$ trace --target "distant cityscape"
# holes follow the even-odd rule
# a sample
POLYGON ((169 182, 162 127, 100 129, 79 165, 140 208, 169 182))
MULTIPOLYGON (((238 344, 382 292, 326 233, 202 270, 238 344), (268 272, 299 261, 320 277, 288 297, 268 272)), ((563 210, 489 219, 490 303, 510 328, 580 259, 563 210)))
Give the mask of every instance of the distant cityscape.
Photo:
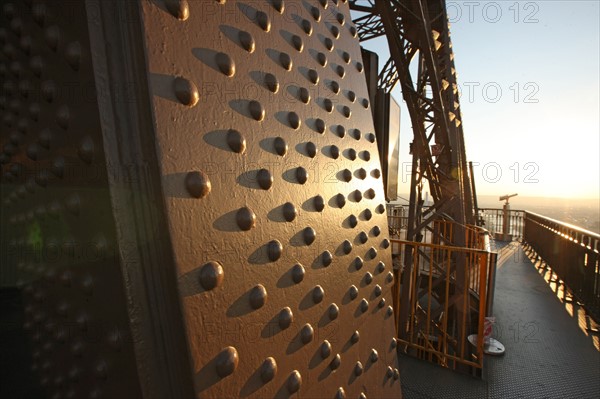
MULTIPOLYGON (((510 205, 512 210, 525 210, 539 214, 562 222, 571 224, 596 233, 600 235, 600 198, 594 199, 572 199, 540 197, 526 197, 518 196, 510 199, 510 205)), ((502 208, 504 202, 499 200, 499 196, 478 195, 478 206, 481 208, 502 208)), ((398 202, 401 204, 407 204, 408 193, 400 196, 398 202)))

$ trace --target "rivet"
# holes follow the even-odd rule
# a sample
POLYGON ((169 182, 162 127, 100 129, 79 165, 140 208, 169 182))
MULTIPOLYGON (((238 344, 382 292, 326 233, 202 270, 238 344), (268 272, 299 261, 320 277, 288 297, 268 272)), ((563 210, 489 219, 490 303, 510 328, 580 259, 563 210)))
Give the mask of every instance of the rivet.
POLYGON ((89 164, 93 162, 94 158, 95 148, 94 143, 90 136, 85 136, 81 141, 78 151, 79 157, 85 162, 89 164))
POLYGON ((371 247, 368 251, 368 253, 367 254, 370 259, 374 259, 377 255, 377 250, 373 247, 371 247))
POLYGON ((332 34, 334 38, 338 39, 340 35, 340 32, 338 27, 334 25, 333 24, 330 28, 331 34, 332 34))
POLYGON ((361 231, 358 236, 358 238, 361 243, 361 244, 365 244, 368 240, 368 235, 363 231, 361 231))
POLYGON ((357 256, 354 261, 354 266, 356 270, 360 270, 363 267, 364 263, 363 259, 361 257, 357 256))
POLYGON ((32 56, 30 63, 30 67, 35 76, 40 77, 41 73, 44 69, 44 64, 42 58, 39 56, 34 56, 33 58, 32 56))
POLYGON ((350 118, 351 114, 351 111, 349 107, 347 106, 343 106, 342 109, 342 113, 346 118, 350 118))
POLYGON ((386 280, 388 283, 392 283, 394 280, 394 276, 392 272, 390 270, 387 275, 386 280))
POLYGON ((367 177, 367 173, 365 169, 363 168, 359 168, 357 171, 357 177, 363 180, 367 177))
POLYGON ((318 133, 322 133, 321 134, 325 132, 326 126, 325 122, 322 119, 318 118, 317 118, 315 122, 315 126, 318 133))
POLYGON ((306 323, 302 328, 300 332, 300 336, 302 343, 306 344, 312 341, 313 340, 314 332, 313 328, 310 324, 306 323))
POLYGON ((369 304, 367 300, 364 297, 361 301, 360 305, 360 309, 363 313, 367 311, 368 309, 369 304))
POLYGON ((374 169, 371 173, 374 178, 379 179, 381 176, 381 171, 378 169, 374 169))
MULTIPOLYGON (((392 306, 388 306, 386 313, 386 314, 388 317, 392 316, 393 312, 393 308, 392 306)), ((384 299, 383 297, 382 300, 384 299)))
POLYGON ((324 9, 327 9, 328 5, 328 0, 319 0, 319 2, 324 9))
POLYGON ((181 77, 176 77, 173 85, 176 96, 179 101, 184 105, 192 107, 192 106, 196 105, 199 100, 199 92, 195 84, 189 80, 181 77))
POLYGON ((357 157, 356 150, 353 148, 349 148, 347 151, 347 157, 352 161, 356 160, 356 155, 357 157))
POLYGON ((316 85, 319 81, 318 71, 317 73, 317 71, 313 69, 309 69, 307 73, 309 81, 312 83, 316 85))
POLYGON ((315 230, 311 227, 308 227, 303 230, 303 235, 304 241, 306 245, 310 245, 314 242, 316 238, 316 234, 315 230))
POLYGON ((54 51, 56 51, 60 40, 60 31, 58 27, 59 26, 54 25, 47 28, 45 32, 45 37, 47 45, 54 51))
POLYGON ((298 167, 296 170, 296 177, 297 181, 301 184, 305 184, 308 178, 308 172, 305 168, 301 167, 298 167))
POLYGON ((252 53, 255 51, 256 44, 254 39, 251 34, 245 31, 239 31, 238 36, 238 38, 242 46, 247 52, 252 53))
POLYGON ((350 61, 350 54, 348 52, 344 51, 342 54, 342 59, 347 63, 351 62, 350 61))
POLYGON ((340 193, 336 195, 336 202, 339 208, 343 208, 344 207, 346 203, 346 199, 344 195, 340 193))
POLYGON ((297 263, 292 268, 291 274, 292 276, 292 280, 297 284, 303 281, 305 274, 305 270, 303 266, 301 264, 297 263))
POLYGON ((334 47, 333 41, 329 38, 325 38, 324 41, 325 47, 330 51, 332 51, 334 47))
POLYGON ((343 26, 345 22, 345 18, 343 14, 341 13, 337 13, 336 16, 336 18, 339 24, 343 26))
POLYGON ((259 10, 256 14, 256 19, 258 24, 265 32, 269 32, 271 28, 271 23, 269 18, 267 14, 259 10))
POLYGON ((92 277, 90 276, 85 276, 81 284, 83 293, 88 296, 92 296, 94 289, 94 281, 92 277))
POLYGON ((331 89, 333 93, 338 94, 340 90, 340 86, 338 82, 335 81, 331 81, 330 86, 331 89))
POLYGON ((222 267, 220 263, 212 261, 205 264, 202 268, 200 274, 200 282, 202 286, 205 290, 211 290, 218 286, 222 283, 224 276, 224 272, 222 267))
POLYGON ((188 172, 185 178, 185 185, 186 189, 191 196, 195 198, 204 198, 210 193, 211 189, 211 183, 208 177, 204 172, 200 171, 191 171, 193 172, 188 172))
POLYGON ((291 127, 296 130, 297 129, 300 127, 301 123, 299 116, 294 112, 289 112, 288 115, 288 121, 291 127))
POLYGON ((343 388, 344 387, 339 387, 336 393, 335 398, 336 399, 346 399, 346 394, 343 388))
POLYGON ((322 212, 324 208, 325 204, 324 199, 322 196, 318 195, 314 197, 313 202, 315 210, 319 212, 322 212))
POLYGON ((348 240, 344 240, 343 244, 342 242, 342 247, 344 254, 348 254, 352 251, 353 247, 351 242, 348 240))
POLYGON ((385 269, 385 265, 384 262, 380 261, 377 265, 376 270, 377 268, 378 273, 382 273, 385 269))
POLYGON ((340 354, 336 354, 329 365, 331 370, 334 370, 338 369, 341 363, 341 358, 340 354))
MULTIPOLYGON (((375 191, 371 188, 365 191, 365 197, 369 199, 374 199, 376 195, 375 191)), ((366 174, 366 171, 365 172, 366 174)))
POLYGON ((236 69, 235 64, 232 58, 228 55, 224 53, 218 52, 215 57, 216 62, 219 69, 223 74, 229 77, 234 76, 236 69))
POLYGON ((333 303, 329 306, 328 311, 328 315, 330 320, 333 320, 337 318, 339 313, 339 307, 334 303, 333 303))
POLYGON ((317 153, 317 149, 316 145, 312 142, 307 142, 306 145, 306 151, 309 157, 313 158, 315 157, 317 153))
POLYGON ((259 185, 262 189, 267 190, 271 188, 273 183, 273 177, 270 171, 266 169, 262 168, 264 169, 260 169, 257 173, 257 181, 259 185))
POLYGON ((302 52, 303 48, 304 48, 302 39, 297 35, 293 35, 291 39, 293 47, 299 52, 302 52))
POLYGON ((329 341, 328 340, 324 340, 320 347, 320 353, 322 358, 324 359, 330 356, 331 352, 331 345, 329 341))
POLYGON ((272 3, 274 8, 281 14, 283 14, 285 7, 285 5, 284 0, 273 0, 272 3))
POLYGON ((249 104, 249 111, 253 119, 257 121, 262 121, 265 117, 265 110, 261 104, 257 101, 256 100, 252 100, 249 104))
POLYGON ((79 42, 70 42, 66 47, 65 52, 66 60, 73 70, 78 71, 80 67, 81 58, 82 54, 81 45, 79 42))
POLYGON ((325 67, 327 64, 327 59, 324 53, 318 52, 316 58, 319 64, 323 67, 325 67))
POLYGON ((40 149, 39 147, 36 143, 32 143, 27 147, 26 151, 27 157, 34 161, 38 160, 40 149))
POLYGON ((282 256, 283 248, 281 243, 277 240, 273 240, 268 243, 267 248, 268 256, 269 260, 273 262, 277 260, 282 256))
POLYGON ((277 365, 275 359, 272 357, 267 357, 263 362, 261 366, 260 371, 261 380, 266 383, 272 380, 275 376, 277 372, 277 365))
POLYGON ((397 380, 399 377, 399 371, 396 367, 394 370, 394 374, 393 376, 394 380, 397 380))
POLYGON ((362 199, 362 192, 361 194, 360 190, 356 190, 353 192, 354 198, 354 199, 356 202, 360 202, 362 199))
POLYGON ((323 262, 323 266, 327 267, 328 266, 330 265, 333 260, 333 256, 330 251, 325 251, 321 256, 321 261, 323 262))
POLYGON ((340 154, 340 151, 338 147, 334 145, 333 144, 330 148, 330 154, 333 159, 338 159, 340 154))
POLYGON ((288 202, 283 205, 283 211, 284 219, 289 222, 293 221, 297 216, 297 210, 293 203, 288 202))
POLYGON ((313 6, 310 11, 312 16, 313 17, 315 21, 319 22, 321 18, 321 14, 319 9, 318 8, 313 6))
POLYGON ((276 137, 274 140, 274 148, 277 154, 281 156, 283 156, 287 153, 288 149, 288 146, 284 139, 280 137, 276 137))
POLYGON ((227 143, 231 150, 237 153, 243 153, 246 148, 246 140, 238 130, 230 129, 227 134, 227 143))
POLYGON ((367 272, 364 277, 364 280, 367 285, 371 284, 373 280, 373 275, 369 272, 367 272))
POLYGON ((332 112, 333 110, 333 104, 331 100, 329 99, 324 99, 323 102, 324 109, 328 112, 332 112))
POLYGON ((44 24, 47 13, 46 5, 43 3, 37 3, 32 5, 32 15, 34 20, 37 24, 42 25, 44 24))
POLYGON ((352 344, 356 344, 360 339, 360 335, 359 331, 354 331, 354 332, 351 337, 350 340, 352 344))
POLYGON ((319 285, 318 285, 313 288, 312 298, 314 303, 318 303, 322 302, 324 296, 324 292, 323 288, 319 285))
MULTIPOLYGON (((362 104, 365 109, 367 109, 369 106, 369 100, 365 98, 362 100, 362 104)), ((373 137, 373 141, 370 142, 374 142, 374 135, 373 137)))
POLYGON ((267 299, 267 292, 265 288, 262 284, 257 284, 251 291, 249 296, 249 300, 250 304, 253 309, 258 309, 262 307, 266 303, 267 299))
POLYGON ((43 97, 46 101, 50 103, 51 102, 55 99, 57 90, 56 85, 53 81, 49 80, 42 82, 41 88, 41 92, 43 97))
POLYGON ((306 34, 310 36, 311 35, 313 30, 312 27, 312 25, 309 20, 303 19, 301 23, 302 28, 306 34))
POLYGON ((81 200, 79 199, 79 195, 75 194, 71 194, 68 199, 67 197, 66 203, 67 209, 74 215, 79 215, 79 212, 81 208, 81 200))
POLYGON ((301 374, 296 370, 294 370, 290 375, 288 378, 287 387, 289 393, 293 393, 298 392, 301 386, 302 382, 301 374))
POLYGON ((241 230, 246 231, 250 230, 251 228, 255 227, 256 223, 256 216, 252 210, 247 207, 243 207, 238 210, 236 216, 236 221, 241 230))
POLYGON ((264 80, 267 87, 271 92, 276 93, 279 89, 279 83, 277 79, 273 74, 267 73, 264 80))
POLYGON ((362 391, 359 396, 359 399, 367 399, 366 393, 365 395, 362 391))
POLYGON ((377 284, 374 289, 374 293, 377 297, 381 295, 382 294, 382 290, 381 286, 377 284))
POLYGON ((345 137, 346 133, 346 131, 345 127, 341 125, 337 125, 336 130, 337 135, 341 138, 345 137))
POLYGON ((50 130, 46 128, 47 129, 43 129, 39 134, 38 139, 39 145, 48 150, 50 147, 50 143, 52 138, 52 134, 50 130))
POLYGON ((358 218, 354 215, 350 215, 348 219, 350 227, 353 228, 355 228, 357 226, 358 222, 358 218))
POLYGON ((299 97, 302 102, 306 104, 308 104, 310 100, 310 95, 309 91, 305 88, 300 88, 298 92, 299 97))
POLYGON ((383 308, 385 306, 386 302, 385 298, 383 298, 379 301, 378 306, 379 308, 383 308))
POLYGON ((379 226, 374 226, 372 230, 374 236, 377 237, 381 234, 381 230, 379 226))
POLYGON ((350 182, 352 178, 352 172, 348 169, 344 169, 342 172, 342 177, 343 181, 348 182, 350 182))
POLYGON ((291 324, 293 321, 293 314, 292 310, 288 307, 284 307, 279 313, 278 319, 278 323, 279 327, 283 330, 287 329, 291 324))
POLYGON ((357 361, 357 362, 354 369, 354 373, 357 377, 358 376, 362 375, 363 371, 363 366, 361 362, 359 361, 357 361))
POLYGON ((165 0, 165 4, 168 11, 176 18, 182 21, 188 20, 189 14, 189 3, 185 0, 165 0))
POLYGON ((387 238, 383 240, 382 239, 382 244, 381 244, 384 249, 385 249, 389 248, 390 244, 390 242, 387 238))
POLYGON ((66 105, 61 105, 58 109, 56 115, 56 120, 58 125, 62 128, 66 130, 67 129, 69 125, 70 113, 69 107, 66 105))
POLYGON ((352 36, 355 38, 357 37, 357 32, 358 34, 356 27, 354 26, 350 26, 349 30, 352 36))
POLYGON ((390 378, 393 376, 393 370, 391 366, 388 366, 386 370, 386 375, 389 379, 390 378))
POLYGON ((38 185, 42 187, 46 187, 49 179, 49 174, 48 170, 44 169, 41 169, 36 175, 35 180, 38 185))
POLYGON ((397 339, 394 337, 392 337, 391 344, 390 344, 392 349, 395 349, 397 346, 397 339))
POLYGON ((216 362, 216 369, 218 376, 222 378, 226 377, 231 374, 235 371, 237 367, 239 362, 239 358, 237 350, 234 347, 230 346, 221 351, 217 357, 216 362))
POLYGON ((292 67, 292 62, 291 58, 287 53, 281 52, 279 56, 279 60, 282 67, 288 71, 291 71, 292 67))

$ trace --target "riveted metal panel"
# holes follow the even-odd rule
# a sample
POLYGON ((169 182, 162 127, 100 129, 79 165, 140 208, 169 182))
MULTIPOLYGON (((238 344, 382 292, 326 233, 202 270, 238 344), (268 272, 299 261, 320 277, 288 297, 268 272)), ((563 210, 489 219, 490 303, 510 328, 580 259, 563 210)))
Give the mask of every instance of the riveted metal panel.
POLYGON ((393 282, 380 167, 359 44, 346 1, 227 1, 142 1, 142 16, 158 156, 194 380, 195 391, 198 397, 290 397, 400 397, 400 385, 396 368, 395 333, 390 291, 393 282))
MULTIPOLYGON (((108 174, 116 172, 106 163, 95 88, 84 3, 77 1, 66 2, 16 1, 3 3, 0 18, 0 74, 3 87, 0 95, 2 166, 2 271, 16 266, 16 279, 4 283, 21 287, 25 297, 25 329, 30 331, 33 369, 49 397, 136 397, 140 392, 122 276, 119 266, 115 228, 108 188, 108 174)), ((12 398, 11 390, 5 386, 4 390, 12 398)))

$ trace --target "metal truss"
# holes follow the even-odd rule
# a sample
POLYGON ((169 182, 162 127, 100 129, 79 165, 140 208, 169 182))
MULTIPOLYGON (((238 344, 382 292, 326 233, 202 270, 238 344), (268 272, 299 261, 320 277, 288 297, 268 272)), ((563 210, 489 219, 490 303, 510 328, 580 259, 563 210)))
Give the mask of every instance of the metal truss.
MULTIPOLYGON (((436 220, 443 219, 455 225, 453 237, 443 237, 445 242, 458 247, 466 247, 465 225, 475 223, 472 188, 466 158, 456 74, 448 21, 445 0, 378 0, 374 1, 350 1, 350 8, 361 14, 354 20, 361 40, 365 41, 385 34, 390 52, 390 58, 384 65, 378 77, 378 87, 389 93, 398 82, 412 122, 414 139, 411 145, 412 163, 411 189, 406 240, 416 242, 422 241, 422 230, 436 220), (427 209, 423 207, 422 190, 426 180, 435 205, 427 209), (410 67, 413 62, 417 63, 417 73, 410 67)), ((464 295, 466 288, 459 285, 465 274, 465 260, 457 258, 455 262, 454 280, 457 284, 454 301, 464 295)), ((406 333, 405 328, 409 315, 409 303, 406 290, 402 293, 399 324, 399 335, 406 333)), ((405 251, 402 280, 407 282, 412 270, 413 252, 405 251)))

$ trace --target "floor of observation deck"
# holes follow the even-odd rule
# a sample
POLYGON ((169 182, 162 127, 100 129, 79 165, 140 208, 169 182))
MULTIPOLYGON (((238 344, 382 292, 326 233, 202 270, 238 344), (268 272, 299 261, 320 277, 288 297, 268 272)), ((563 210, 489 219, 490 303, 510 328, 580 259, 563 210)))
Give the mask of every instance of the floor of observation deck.
POLYGON ((517 242, 507 243, 494 243, 495 249, 499 254, 494 305, 494 315, 496 319, 493 336, 505 345, 506 351, 503 356, 485 356, 483 375, 481 379, 457 373, 421 360, 402 355, 399 360, 403 395, 405 399, 477 399, 481 398, 500 399, 514 398, 541 399, 564 399, 568 398, 595 399, 600 398, 600 334, 587 331, 586 327, 597 327, 585 314, 584 310, 575 303, 564 302, 561 288, 550 282, 551 272, 543 269, 539 263, 534 264, 527 256, 523 246, 517 242))

